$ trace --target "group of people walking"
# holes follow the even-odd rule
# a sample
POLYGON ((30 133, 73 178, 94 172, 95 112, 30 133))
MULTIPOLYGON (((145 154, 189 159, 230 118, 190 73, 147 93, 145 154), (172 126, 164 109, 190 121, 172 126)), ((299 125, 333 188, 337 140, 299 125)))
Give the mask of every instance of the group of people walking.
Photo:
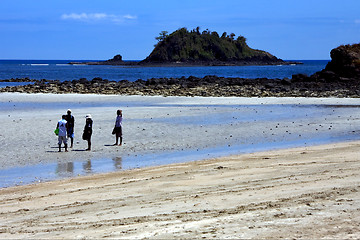
MULTIPOLYGON (((73 148, 74 134, 75 119, 70 108, 67 111, 67 115, 62 115, 62 119, 58 121, 57 126, 55 132, 58 136, 58 140, 59 152, 61 152, 61 147, 64 142, 65 152, 68 152, 68 137, 71 143, 70 148, 73 148)), ((115 126, 112 133, 116 136, 116 140, 114 145, 122 146, 122 110, 117 110, 117 116, 115 122, 115 126)), ((91 144, 92 128, 93 122, 91 114, 87 114, 84 128, 82 138, 88 142, 88 147, 85 151, 91 151, 91 144)))

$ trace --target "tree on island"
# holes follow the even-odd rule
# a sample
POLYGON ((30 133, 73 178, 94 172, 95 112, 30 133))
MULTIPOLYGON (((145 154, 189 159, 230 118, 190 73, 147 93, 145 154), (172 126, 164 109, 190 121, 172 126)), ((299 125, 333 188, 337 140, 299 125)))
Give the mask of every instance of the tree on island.
POLYGON ((160 42, 166 39, 167 36, 168 38, 168 32, 166 31, 162 31, 159 35, 159 36, 154 39, 158 40, 160 42))
POLYGON ((217 32, 212 32, 207 29, 200 34, 200 27, 189 31, 185 28, 181 28, 169 35, 167 31, 163 31, 155 38, 158 42, 149 56, 140 63, 191 63, 229 63, 244 62, 265 64, 277 63, 284 62, 280 59, 279 59, 267 52, 250 48, 246 42, 246 38, 242 36, 235 38, 236 35, 232 32, 229 36, 225 31, 220 38, 217 32))

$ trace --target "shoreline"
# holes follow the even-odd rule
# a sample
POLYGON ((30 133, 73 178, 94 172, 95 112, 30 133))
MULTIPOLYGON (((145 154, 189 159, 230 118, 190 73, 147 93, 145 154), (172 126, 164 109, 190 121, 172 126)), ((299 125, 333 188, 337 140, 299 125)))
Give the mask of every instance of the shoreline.
POLYGON ((289 149, 305 147, 312 147, 331 144, 350 143, 357 140, 346 139, 342 141, 340 140, 334 142, 322 139, 309 143, 277 143, 276 145, 262 146, 259 148, 254 148, 254 146, 241 147, 241 151, 231 148, 223 147, 211 149, 194 150, 185 152, 181 151, 158 153, 139 155, 132 155, 116 157, 94 158, 90 160, 82 159, 60 163, 50 163, 44 164, 28 165, 6 169, 0 169, 0 174, 2 177, 2 181, 0 184, 0 189, 4 188, 56 181, 64 179, 103 174, 139 169, 151 167, 158 167, 180 163, 186 163, 198 161, 203 161, 215 158, 225 158, 237 154, 242 155, 247 154, 289 149))
POLYGON ((358 170, 360 166, 360 141, 350 142, 237 155, 214 159, 146 168, 74 178, 50 182, 0 189, 0 204, 2 211, 0 215, 0 238, 7 238, 81 238, 148 238, 152 239, 167 238, 264 238, 268 239, 291 238, 322 238, 343 239, 356 238, 360 233, 360 216, 358 208, 360 201, 360 175, 358 170))
MULTIPOLYGON (((145 80, 139 79, 135 81, 122 80, 120 81, 112 81, 98 77, 91 80, 84 78, 77 80, 68 81, 50 80, 32 80, 33 84, 17 86, 8 86, 0 88, 0 92, 41 93, 72 94, 70 93, 85 94, 123 95, 164 96, 189 96, 193 97, 197 96, 206 97, 311 97, 326 98, 330 97, 345 98, 359 98, 358 82, 357 79, 343 78, 335 79, 335 73, 332 79, 324 79, 320 73, 309 77, 303 74, 293 75, 291 79, 287 78, 279 79, 257 78, 219 77, 210 75, 200 78, 194 76, 175 78, 153 78, 145 80)), ((31 81, 30 79, 24 78, 25 82, 31 81)), ((14 81, 19 81, 22 79, 14 79, 14 81)))

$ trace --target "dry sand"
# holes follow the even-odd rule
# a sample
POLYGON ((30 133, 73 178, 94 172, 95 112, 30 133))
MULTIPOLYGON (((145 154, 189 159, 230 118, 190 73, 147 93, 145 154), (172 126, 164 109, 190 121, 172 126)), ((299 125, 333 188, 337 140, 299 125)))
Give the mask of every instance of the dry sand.
POLYGON ((137 239, 144 238, 167 239, 223 239, 227 238, 234 239, 250 238, 261 239, 302 239, 358 239, 360 235, 360 142, 353 142, 241 155, 209 160, 117 172, 17 187, 0 189, 0 238, 5 239, 17 238, 38 239, 87 239, 114 238, 137 239))
MULTIPOLYGON (((333 239, 360 238, 360 156, 360 141, 229 156, 222 158, 129 170, 0 189, 0 239, 24 238, 45 239, 154 238, 158 239, 179 238, 303 238, 308 239, 329 238, 333 239)), ((243 138, 255 141, 262 139, 267 142, 279 139, 290 140, 317 135, 322 136, 357 135, 360 118, 359 99, 253 98, 198 98, 77 95, 7 94, 0 94, 0 147, 0 169, 43 163, 71 161, 77 159, 94 159, 106 156, 128 155, 140 153, 158 153, 164 151, 215 147, 219 144, 234 144, 243 138), (55 136, 52 132, 60 115, 66 112, 67 107, 72 109, 76 119, 76 143, 73 151, 66 153, 57 153, 55 136), (116 148, 106 145, 114 143, 111 133, 117 107, 124 109, 125 146, 116 148), (87 143, 79 141, 84 120, 83 115, 91 113, 94 119, 94 147, 92 152, 82 152, 87 143), (288 104, 300 104, 303 116, 299 116, 299 108, 285 114, 275 111, 279 105, 282 110, 288 104), (255 105, 275 106, 269 113, 258 116, 255 105), (317 107, 308 112, 308 107, 315 104, 323 107, 317 107), (239 105, 248 105, 248 108, 238 108, 239 105), (250 119, 240 117, 252 115, 250 119)))

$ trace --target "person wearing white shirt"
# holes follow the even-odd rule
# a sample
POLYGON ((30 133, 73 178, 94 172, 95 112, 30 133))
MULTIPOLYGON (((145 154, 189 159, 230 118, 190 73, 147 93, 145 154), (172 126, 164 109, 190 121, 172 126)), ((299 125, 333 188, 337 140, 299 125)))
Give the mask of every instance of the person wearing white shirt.
POLYGON ((67 147, 67 121, 65 120, 66 116, 67 115, 62 115, 62 119, 58 121, 57 128, 59 129, 58 138, 59 152, 61 152, 61 146, 63 142, 65 146, 65 152, 68 152, 67 147))

